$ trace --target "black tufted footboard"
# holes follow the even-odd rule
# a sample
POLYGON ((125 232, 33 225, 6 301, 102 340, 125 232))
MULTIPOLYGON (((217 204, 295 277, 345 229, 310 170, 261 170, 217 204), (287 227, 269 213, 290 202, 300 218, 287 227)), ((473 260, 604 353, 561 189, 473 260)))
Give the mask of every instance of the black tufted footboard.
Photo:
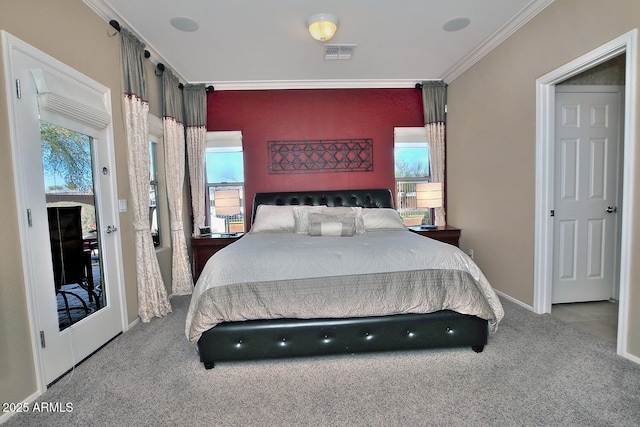
POLYGON ((283 319, 222 323, 204 333, 198 343, 200 359, 208 370, 213 368, 215 363, 220 361, 243 360, 341 354, 381 351, 404 350, 470 346, 477 352, 481 352, 488 340, 488 326, 487 321, 474 316, 466 315, 447 310, 426 314, 406 314, 389 316, 339 319, 283 319))

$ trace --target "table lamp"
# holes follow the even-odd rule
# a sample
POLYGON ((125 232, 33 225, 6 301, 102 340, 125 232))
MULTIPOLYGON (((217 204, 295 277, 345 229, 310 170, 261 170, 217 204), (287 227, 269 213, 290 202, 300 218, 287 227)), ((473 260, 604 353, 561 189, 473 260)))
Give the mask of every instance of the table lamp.
POLYGON ((230 235, 230 229, 229 218, 234 215, 237 215, 241 213, 241 209, 240 194, 238 189, 233 189, 231 190, 214 190, 214 199, 215 215, 218 217, 222 217, 225 219, 226 233, 230 235))
MULTIPOLYGON (((443 206, 443 194, 442 183, 418 183, 416 186, 416 196, 417 200, 416 204, 418 208, 429 208, 429 218, 433 218, 431 209, 443 206)), ((438 228, 434 225, 421 225, 421 228, 438 228)))

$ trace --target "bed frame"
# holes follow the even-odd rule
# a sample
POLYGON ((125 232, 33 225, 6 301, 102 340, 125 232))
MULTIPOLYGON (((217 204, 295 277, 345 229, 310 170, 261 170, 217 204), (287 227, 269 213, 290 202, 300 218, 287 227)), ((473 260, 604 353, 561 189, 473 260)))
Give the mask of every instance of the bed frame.
MULTIPOLYGON (((489 330, 488 321, 477 317, 445 310, 426 314, 404 314, 374 317, 326 319, 279 319, 221 323, 203 333, 197 344, 201 361, 207 369, 212 369, 216 362, 244 360, 356 353, 364 352, 456 347, 470 347, 476 352, 482 352, 488 340, 489 330)), ((394 208, 392 192, 386 188, 366 190, 337 190, 327 191, 258 193, 253 197, 252 220, 259 204, 280 205, 302 205, 357 206, 369 208, 394 208)))

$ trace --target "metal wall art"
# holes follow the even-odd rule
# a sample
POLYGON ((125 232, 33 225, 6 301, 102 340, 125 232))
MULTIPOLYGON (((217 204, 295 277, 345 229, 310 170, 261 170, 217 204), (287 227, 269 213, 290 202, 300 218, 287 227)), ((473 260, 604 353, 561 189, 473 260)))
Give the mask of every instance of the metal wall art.
POLYGON ((270 161, 269 168, 269 173, 278 174, 337 172, 356 172, 373 171, 373 144, 372 139, 334 139, 332 140, 310 140, 268 141, 268 149, 270 161))

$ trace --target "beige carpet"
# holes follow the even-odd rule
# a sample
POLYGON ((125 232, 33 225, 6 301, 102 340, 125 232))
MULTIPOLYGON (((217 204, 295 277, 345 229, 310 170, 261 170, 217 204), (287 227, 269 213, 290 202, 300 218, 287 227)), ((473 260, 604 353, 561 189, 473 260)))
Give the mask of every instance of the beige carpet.
POLYGON ((640 366, 616 355, 614 345, 561 323, 548 315, 536 315, 508 301, 504 301, 506 317, 482 354, 476 354, 470 349, 457 349, 218 364, 214 370, 206 371, 184 337, 184 319, 189 297, 173 298, 174 314, 147 324, 140 324, 116 339, 49 389, 37 402, 71 403, 73 412, 19 414, 9 420, 6 427, 23 426, 528 426, 636 426, 640 424, 640 366))

